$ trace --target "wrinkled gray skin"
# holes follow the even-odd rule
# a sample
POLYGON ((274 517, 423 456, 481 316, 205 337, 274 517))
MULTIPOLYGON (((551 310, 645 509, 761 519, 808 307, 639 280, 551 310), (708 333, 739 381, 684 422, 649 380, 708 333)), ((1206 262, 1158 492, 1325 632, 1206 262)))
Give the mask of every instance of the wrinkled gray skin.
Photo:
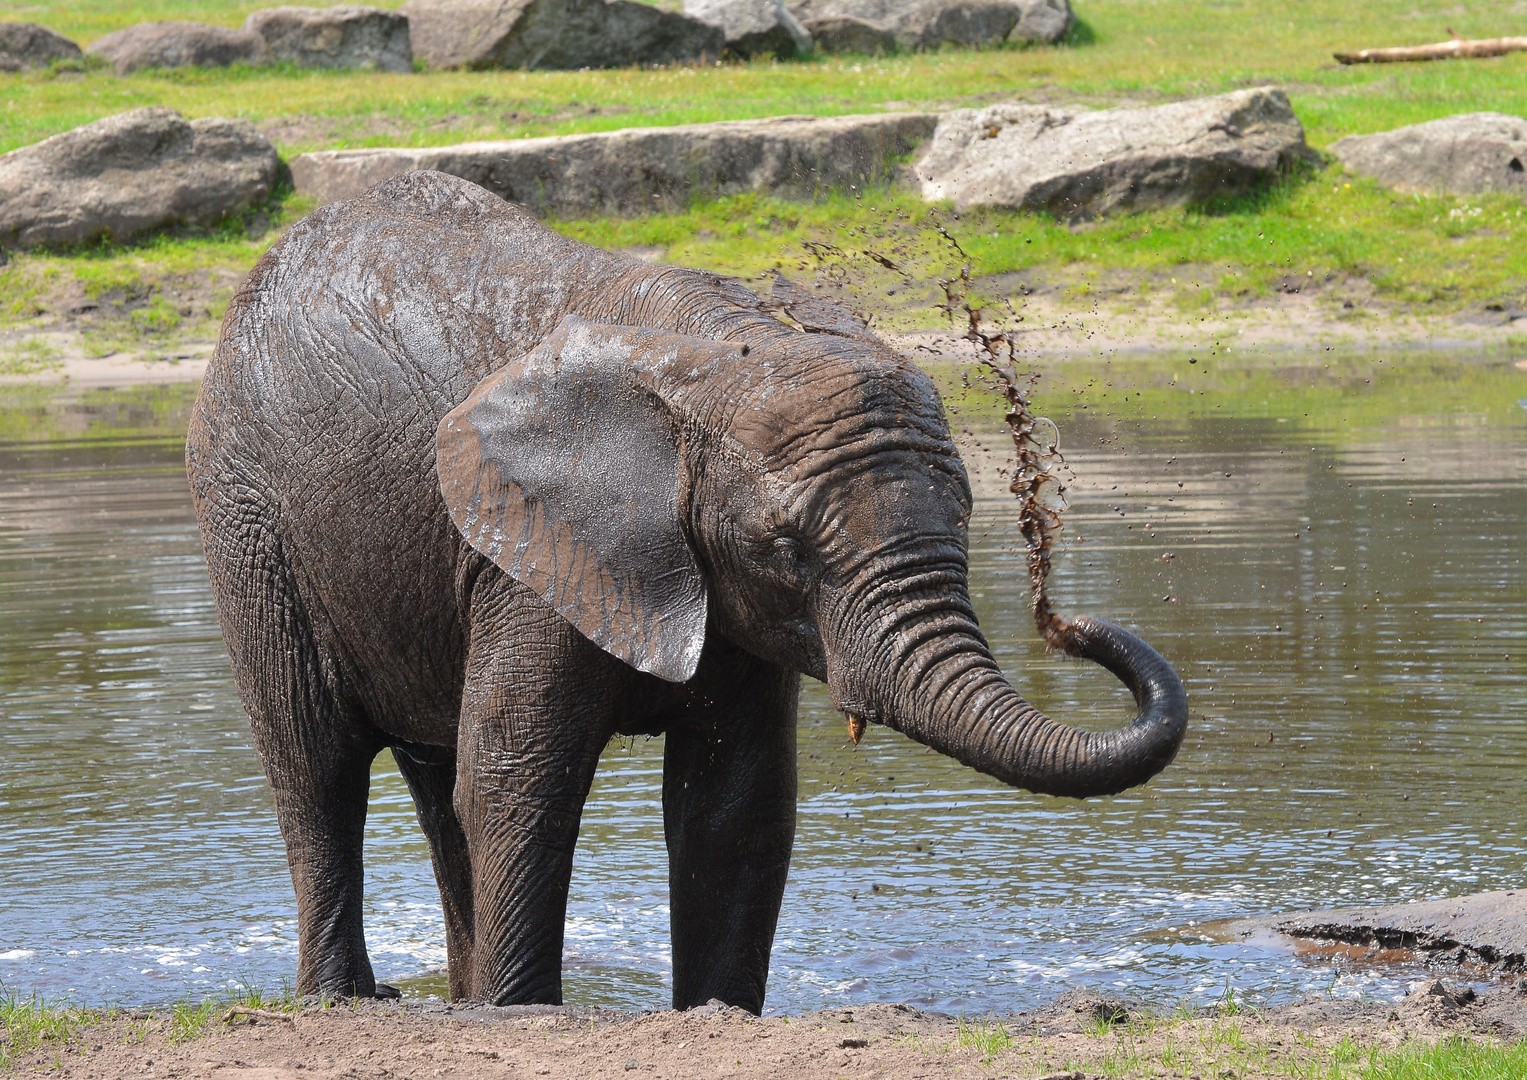
POLYGON ((1186 705, 1177 676, 1148 646, 1106 622, 1079 620, 1075 646, 1121 675, 1142 706, 1139 720, 1119 732, 1081 734, 1041 716, 1002 678, 979 631, 965 584, 970 490, 931 382, 840 311, 821 321, 802 303, 797 317, 837 331, 806 333, 782 324, 734 280, 602 253, 549 232, 518 209, 459 179, 421 171, 310 215, 263 257, 231 305, 192 420, 187 461, 225 636, 285 837, 299 908, 299 992, 377 993, 363 940, 361 847, 371 758, 391 746, 416 801, 445 904, 451 996, 500 1003, 559 1003, 565 904, 580 813, 600 753, 613 734, 665 733, 664 818, 670 862, 675 1007, 720 1000, 759 1012, 794 832, 796 715, 799 672, 826 682, 841 709, 891 727, 1012 785, 1077 797, 1142 783, 1171 760, 1183 733, 1186 705))

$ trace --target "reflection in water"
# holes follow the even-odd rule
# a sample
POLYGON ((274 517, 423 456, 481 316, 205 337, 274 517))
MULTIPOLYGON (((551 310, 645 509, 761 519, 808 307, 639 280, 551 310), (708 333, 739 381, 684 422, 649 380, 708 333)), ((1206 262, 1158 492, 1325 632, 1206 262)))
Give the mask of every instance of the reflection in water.
MULTIPOLYGON (((1143 790, 1081 804, 1007 790, 880 727, 853 749, 822 687, 807 683, 802 710, 800 823, 768 999, 772 1011, 878 999, 975 1012, 1016 1010, 1076 983, 1131 989, 1161 1001, 1218 996, 1229 983, 1265 1001, 1318 990, 1395 994, 1407 973, 1340 968, 1195 935, 1195 922, 1271 910, 1459 893, 1527 884, 1527 831, 1519 789, 1527 758, 1527 412, 1482 423, 1401 412, 1365 426, 1312 427, 1268 417, 1100 420, 1094 407, 1060 419, 1077 482, 1052 585, 1063 611, 1103 614, 1139 631, 1176 663, 1188 686, 1194 725, 1175 765, 1143 790)), ((295 970, 294 907, 271 805, 227 669, 178 456, 185 401, 169 398, 135 409, 71 399, 0 410, 0 432, 48 435, 0 447, 0 981, 13 990, 127 1003, 196 995, 242 980, 276 987, 295 970)), ((653 1008, 667 1004, 666 868, 660 826, 661 739, 612 744, 585 818, 567 923, 567 1000, 653 1008)), ((1034 701, 1064 719, 1106 726, 1129 716, 1127 696, 1103 672, 1042 653, 1025 606, 1026 575, 998 462, 968 454, 979 497, 971 588, 999 660, 1034 701)), ((439 905, 405 787, 385 755, 377 765, 368 840, 367 936, 380 977, 398 980, 444 962, 439 905)))

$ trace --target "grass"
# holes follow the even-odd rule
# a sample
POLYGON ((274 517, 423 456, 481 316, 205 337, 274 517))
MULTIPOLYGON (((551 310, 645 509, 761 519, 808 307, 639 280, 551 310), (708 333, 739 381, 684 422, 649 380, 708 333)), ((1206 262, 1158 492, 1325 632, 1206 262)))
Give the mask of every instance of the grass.
MULTIPOLYGON (((1011 99, 1101 105, 1165 100, 1270 82, 1285 86, 1316 148, 1340 138, 1468 110, 1527 113, 1527 54, 1482 61, 1340 67, 1329 58, 1332 48, 1439 40, 1448 25, 1464 36, 1490 36, 1522 29, 1517 0, 1492 0, 1442 14, 1396 0, 1290 6, 1267 0, 1078 0, 1081 27, 1069 44, 910 54, 611 71, 370 73, 243 68, 146 72, 119 79, 106 69, 0 74, 0 153, 126 108, 163 103, 192 116, 233 114, 264 124, 285 156, 320 147, 435 144, 796 113, 835 114, 898 108, 943 108, 1011 99)), ((956 216, 903 190, 799 204, 750 194, 699 205, 679 214, 553 223, 564 232, 603 246, 656 248, 665 260, 747 275, 800 264, 806 241, 852 248, 885 240, 887 215, 896 215, 901 240, 936 221, 958 236, 979 278, 1019 275, 1060 285, 1063 302, 1079 308, 1163 304, 1185 319, 1238 310, 1296 287, 1361 285, 1347 317, 1355 324, 1399 312, 1445 316, 1488 305, 1527 306, 1527 209, 1516 199, 1401 196, 1328 165, 1309 170, 1260 195, 1211 208, 1150 211, 1077 227, 1030 215, 985 211, 956 216)), ((84 326, 86 350, 171 355, 184 340, 210 338, 237 278, 309 206, 285 192, 245 219, 213 230, 176 230, 135 243, 18 255, 0 269, 0 332, 57 323, 81 296, 100 305, 84 326)), ((84 41, 132 22, 171 17, 235 24, 261 3, 214 3, 210 0, 85 0, 0 0, 0 17, 36 20, 84 41)), ((883 295, 874 299, 887 326, 930 322, 926 309, 883 295)))
MULTIPOLYGON (((84 1032, 114 1020, 121 1014, 114 1007, 92 1008, 49 1002, 37 995, 23 997, 0 986, 0 1072, 13 1071, 20 1060, 39 1051, 52 1054, 54 1069, 62 1069, 62 1057, 85 1052, 84 1032)), ((173 1046, 205 1036, 228 1009, 236 1006, 267 1011, 296 1012, 305 1004, 288 991, 272 996, 258 987, 247 984, 199 1002, 176 1002, 162 1008, 142 1011, 128 1019, 126 1040, 141 1043, 158 1034, 173 1046)), ((330 1007, 333 1002, 323 1001, 321 1007, 330 1007)))
POLYGON ((38 339, 28 339, 0 345, 0 376, 16 376, 33 375, 53 370, 61 366, 59 350, 38 339))

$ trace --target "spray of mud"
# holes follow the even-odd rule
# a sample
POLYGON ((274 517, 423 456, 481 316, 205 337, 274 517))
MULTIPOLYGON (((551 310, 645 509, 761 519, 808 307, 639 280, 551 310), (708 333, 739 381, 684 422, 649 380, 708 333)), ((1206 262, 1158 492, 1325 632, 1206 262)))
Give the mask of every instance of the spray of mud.
MULTIPOLYGON (((867 296, 881 290, 887 275, 899 279, 904 290, 927 285, 927 278, 907 268, 907 263, 894 255, 930 247, 942 254, 947 272, 931 277, 943 299, 936 304, 954 335, 972 344, 982 367, 993 377, 989 384, 1004 402, 1004 418, 1014 449, 1009 489, 1018 500, 1019 530, 1024 543, 1035 627, 1049 647, 1073 655, 1071 623, 1056 613, 1047 587, 1054 547, 1063 527, 1069 469, 1059 447, 1059 428, 1047 418, 1033 415, 1030 405, 1039 374, 1020 374, 1019 326, 1024 317, 1008 303, 999 309, 1000 321, 992 319, 992 307, 980 306, 971 298, 971 261, 955 237, 934 217, 915 223, 898 214, 879 235, 891 252, 873 247, 854 250, 808 241, 802 266, 811 270, 814 286, 850 308, 866 328, 875 321, 873 312, 865 313, 867 296), (923 236, 907 235, 920 228, 923 236)), ((856 744, 863 735, 863 726, 850 719, 850 734, 856 744)))

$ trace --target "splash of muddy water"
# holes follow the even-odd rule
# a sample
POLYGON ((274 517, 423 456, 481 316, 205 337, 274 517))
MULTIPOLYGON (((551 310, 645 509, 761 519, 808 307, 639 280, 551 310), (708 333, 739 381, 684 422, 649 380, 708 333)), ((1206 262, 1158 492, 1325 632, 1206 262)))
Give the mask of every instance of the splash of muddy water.
MULTIPOLYGON (((1018 525, 1025 546, 1033 615, 1037 631, 1049 647, 1069 655, 1077 655, 1071 621, 1056 613, 1047 585, 1052 563, 1052 552, 1063 527, 1062 516, 1067 507, 1068 466, 1059 449, 1059 429, 1050 419, 1033 415, 1030 404, 1038 373, 1020 374, 1018 326, 1023 317, 1006 303, 1004 326, 988 321, 988 308, 978 306, 970 300, 971 273, 968 255, 944 226, 932 220, 929 225, 938 238, 937 247, 959 259, 959 271, 934 279, 944 299, 936 305, 954 330, 975 347, 982 366, 994 376, 993 389, 1004 401, 1004 417, 1014 448, 1010 489, 1019 502, 1018 525)), ((924 284, 904 263, 870 247, 853 253, 835 245, 807 241, 805 246, 819 290, 835 292, 852 303, 858 323, 867 329, 874 317, 864 314, 867 278, 890 272, 908 289, 924 284)), ((849 716, 849 735, 856 745, 866 731, 863 720, 849 716)), ((914 227, 889 219, 893 236, 914 227)))

